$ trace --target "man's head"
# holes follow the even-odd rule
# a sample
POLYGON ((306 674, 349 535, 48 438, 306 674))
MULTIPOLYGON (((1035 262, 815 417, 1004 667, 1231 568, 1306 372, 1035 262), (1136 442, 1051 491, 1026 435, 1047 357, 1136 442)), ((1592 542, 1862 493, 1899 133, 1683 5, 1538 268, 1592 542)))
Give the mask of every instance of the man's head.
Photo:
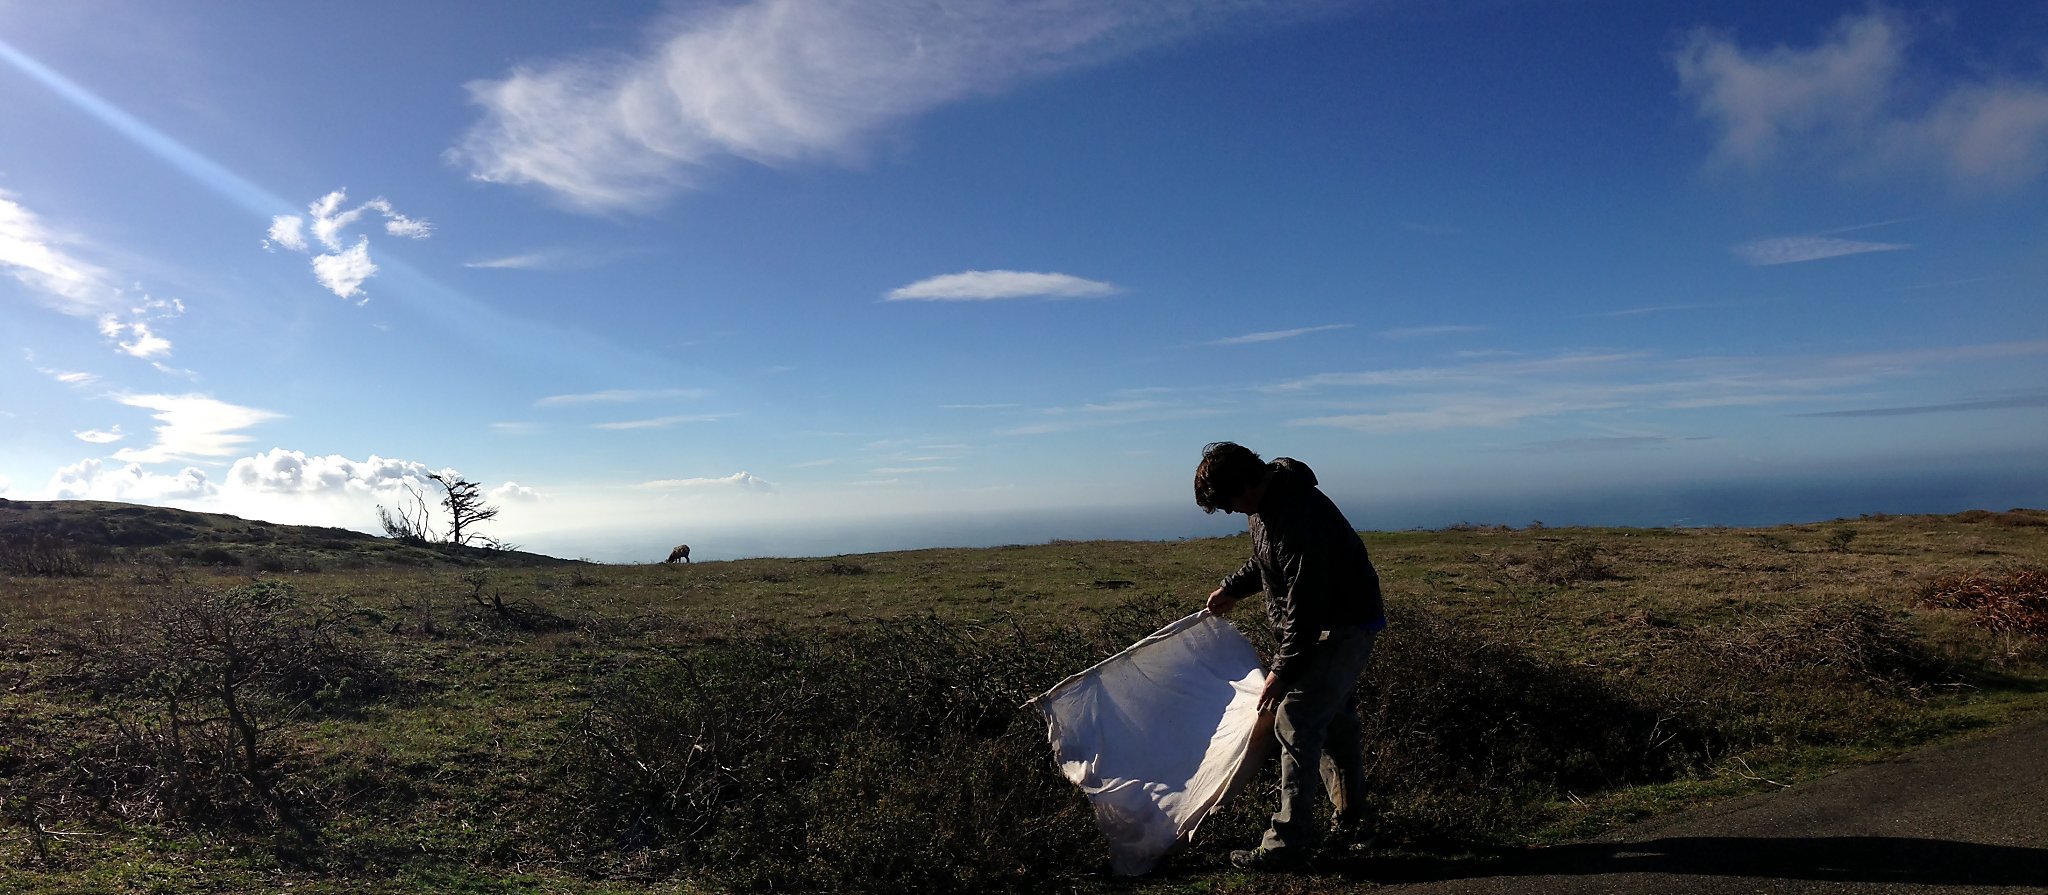
POLYGON ((1232 442, 1217 442, 1206 445, 1195 476, 1194 485, 1196 503, 1207 513, 1213 513, 1220 509, 1229 512, 1250 512, 1238 502, 1248 493, 1261 486, 1269 468, 1256 452, 1232 442))

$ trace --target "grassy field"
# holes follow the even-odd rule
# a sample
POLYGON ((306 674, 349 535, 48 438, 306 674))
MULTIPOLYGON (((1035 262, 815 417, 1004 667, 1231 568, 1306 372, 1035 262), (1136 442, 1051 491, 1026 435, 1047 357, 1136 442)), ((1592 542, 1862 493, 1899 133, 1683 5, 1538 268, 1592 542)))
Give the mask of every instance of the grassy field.
MULTIPOLYGON (((1018 705, 1068 674, 1190 610, 1249 550, 1244 537, 1158 542, 1082 542, 681 565, 598 566, 501 551, 448 551, 356 535, 113 505, 0 505, 0 884, 8 892, 551 892, 1127 890, 1110 878, 1083 799, 1055 774, 1041 721, 1018 705)), ((1394 615, 1360 699, 1390 853, 1482 862, 1500 849, 1585 835, 1621 821, 1778 786, 1937 739, 2040 715, 2048 706, 2048 656, 2032 613, 2047 610, 2048 512, 2019 511, 1939 517, 1876 517, 1764 529, 1500 529, 1366 533, 1394 615), (1971 609, 1965 596, 2003 593, 2007 602, 1971 609)), ((1202 841, 1136 888, 1164 892, 1338 891, 1374 885, 1370 857, 1277 881, 1219 869, 1219 855, 1251 841, 1274 801, 1267 779, 1206 825, 1202 841)), ((1247 604, 1233 618, 1264 646, 1260 606, 1247 604)))

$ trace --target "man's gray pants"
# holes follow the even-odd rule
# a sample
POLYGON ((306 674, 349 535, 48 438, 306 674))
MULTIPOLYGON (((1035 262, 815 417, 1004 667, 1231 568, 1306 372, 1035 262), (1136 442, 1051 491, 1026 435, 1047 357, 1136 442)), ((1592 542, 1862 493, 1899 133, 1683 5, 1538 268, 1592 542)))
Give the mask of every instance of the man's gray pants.
POLYGON ((1332 631, 1302 654, 1300 661, 1306 662, 1277 707, 1274 730, 1280 746, 1281 801, 1260 846, 1268 850, 1312 849, 1320 837, 1312 822, 1318 798, 1326 789, 1341 820, 1358 820, 1349 813, 1363 805, 1365 795, 1362 739, 1352 691, 1369 663, 1377 632, 1361 626, 1332 631))

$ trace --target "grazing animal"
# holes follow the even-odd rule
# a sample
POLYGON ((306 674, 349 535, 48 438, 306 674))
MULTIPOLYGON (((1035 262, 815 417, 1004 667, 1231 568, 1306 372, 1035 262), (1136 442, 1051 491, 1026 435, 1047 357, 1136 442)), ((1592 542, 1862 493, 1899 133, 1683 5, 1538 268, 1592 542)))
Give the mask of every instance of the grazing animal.
POLYGON ((688 565, 690 554, 690 548, 686 543, 675 547, 664 562, 667 563, 675 563, 680 561, 688 565))

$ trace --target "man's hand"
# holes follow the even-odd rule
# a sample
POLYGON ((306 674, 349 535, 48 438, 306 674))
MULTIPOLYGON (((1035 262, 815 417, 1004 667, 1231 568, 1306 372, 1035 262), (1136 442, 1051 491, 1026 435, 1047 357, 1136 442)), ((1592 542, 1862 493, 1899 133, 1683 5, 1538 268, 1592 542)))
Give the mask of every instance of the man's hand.
POLYGON ((1269 673, 1258 703, 1258 710, 1263 713, 1273 710, 1286 694, 1287 688, 1279 683, 1281 679, 1276 675, 1269 673))
POLYGON ((1223 588, 1219 587, 1211 593, 1207 599, 1206 608, 1213 613, 1219 615, 1227 614, 1239 602, 1237 598, 1226 595, 1223 588))

